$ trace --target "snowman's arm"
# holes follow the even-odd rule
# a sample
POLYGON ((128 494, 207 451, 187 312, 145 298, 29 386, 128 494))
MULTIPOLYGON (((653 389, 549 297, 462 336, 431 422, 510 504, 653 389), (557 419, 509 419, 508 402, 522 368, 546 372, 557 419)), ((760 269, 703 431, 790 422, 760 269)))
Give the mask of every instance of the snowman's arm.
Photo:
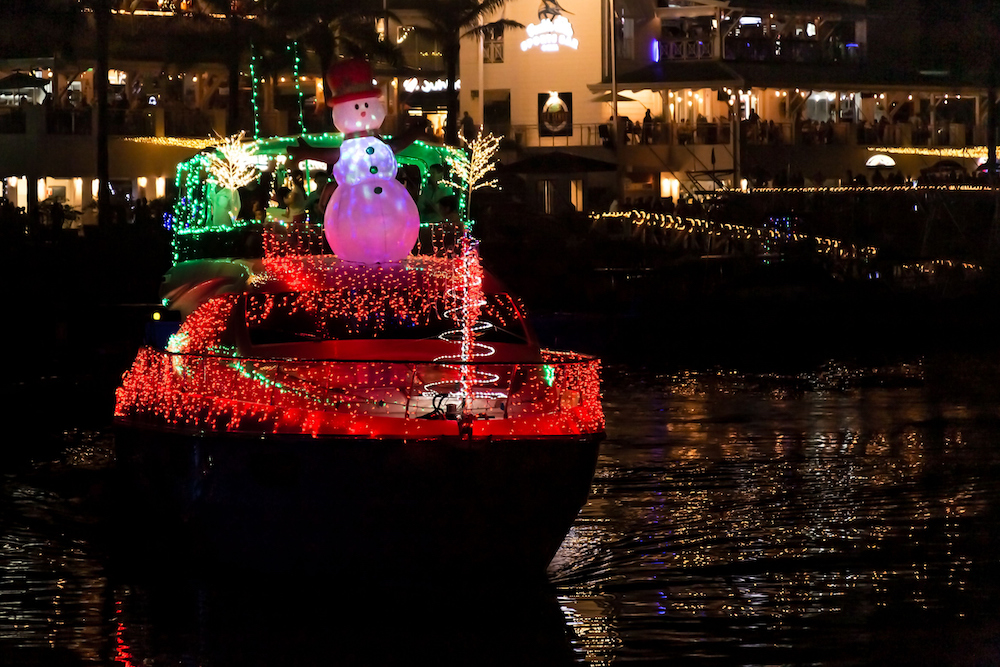
POLYGON ((288 148, 288 154, 294 164, 298 164, 302 160, 311 160, 323 162, 330 166, 337 162, 340 156, 340 147, 317 147, 309 145, 300 137, 296 145, 288 148))

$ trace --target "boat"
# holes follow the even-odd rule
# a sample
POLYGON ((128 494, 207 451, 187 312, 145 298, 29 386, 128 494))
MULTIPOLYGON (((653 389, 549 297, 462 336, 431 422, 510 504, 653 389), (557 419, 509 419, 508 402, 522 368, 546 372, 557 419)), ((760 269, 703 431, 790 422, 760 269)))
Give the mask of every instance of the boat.
MULTIPOLYGON (((330 238, 331 203, 349 201, 351 186, 342 179, 322 222, 246 221, 233 211, 242 194, 212 178, 214 160, 240 161, 235 151, 247 152, 277 183, 296 163, 297 151, 339 149, 342 164, 349 135, 333 133, 248 141, 237 137, 178 166, 179 197, 171 219, 176 260, 160 288, 165 309, 178 315, 171 335, 141 348, 116 393, 116 462, 130 510, 174 547, 186 543, 196 558, 255 568, 327 568, 341 572, 415 576, 464 575, 508 577, 542 575, 587 498, 604 432, 599 360, 586 354, 542 349, 519 300, 482 265, 474 237, 464 232, 451 248, 393 257, 358 257, 359 249, 330 252, 342 239, 330 238), (231 208, 228 218, 212 208, 212 201, 231 208)), ((463 158, 459 150, 417 140, 394 154, 395 164, 426 176, 429 166, 463 158)), ((407 226, 387 221, 394 234, 407 226)))

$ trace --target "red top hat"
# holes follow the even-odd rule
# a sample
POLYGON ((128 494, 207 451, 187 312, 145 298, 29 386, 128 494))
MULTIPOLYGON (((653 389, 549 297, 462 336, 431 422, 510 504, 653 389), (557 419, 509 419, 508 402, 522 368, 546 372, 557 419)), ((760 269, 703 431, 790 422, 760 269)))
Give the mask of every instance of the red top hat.
POLYGON ((379 91, 372 83, 373 78, 371 68, 367 61, 355 59, 336 62, 329 67, 326 76, 326 80, 332 92, 331 97, 327 99, 327 105, 332 107, 336 104, 373 95, 378 95, 379 91))

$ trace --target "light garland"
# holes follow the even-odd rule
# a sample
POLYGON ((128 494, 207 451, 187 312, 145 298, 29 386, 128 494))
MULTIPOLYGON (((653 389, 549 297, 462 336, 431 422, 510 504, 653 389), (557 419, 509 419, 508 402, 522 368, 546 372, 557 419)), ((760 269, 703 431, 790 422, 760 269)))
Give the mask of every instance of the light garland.
POLYGON ((628 223, 638 227, 645 227, 691 234, 704 234, 712 236, 726 236, 735 240, 752 241, 765 245, 776 242, 786 241, 811 241, 819 251, 842 258, 857 257, 871 260, 879 251, 875 246, 858 246, 844 243, 837 239, 814 236, 771 229, 764 229, 702 219, 684 217, 667 214, 638 211, 592 213, 591 218, 593 224, 605 223, 610 220, 628 223))
POLYGON ((971 146, 959 148, 955 147, 875 147, 868 147, 868 151, 883 153, 893 153, 903 155, 912 155, 934 157, 973 158, 977 159, 988 156, 988 148, 985 146, 971 146))
MULTIPOLYGON (((146 423, 197 432, 214 432, 358 436, 374 438, 433 438, 459 434, 455 420, 428 419, 438 408, 425 394, 424 379, 440 377, 441 368, 438 364, 409 362, 274 360, 169 353, 143 347, 116 393, 115 417, 137 424, 146 423)), ((501 368, 515 390, 505 401, 478 401, 474 407, 480 418, 473 424, 478 437, 534 438, 598 433, 605 427, 600 402, 600 366, 597 360, 585 356, 545 351, 541 364, 489 364, 490 372, 501 368), (551 385, 545 378, 554 375, 551 385)))
POLYGON ((197 150, 202 150, 217 143, 215 139, 190 138, 182 137, 152 137, 143 136, 139 137, 122 137, 123 141, 169 147, 187 148, 197 150))
MULTIPOLYGON (((591 220, 594 225, 605 223, 610 220, 623 221, 640 228, 646 227, 692 234, 704 234, 710 236, 727 237, 737 240, 758 242, 765 251, 775 250, 782 242, 811 242, 816 251, 843 259, 857 258, 866 261, 873 260, 880 250, 873 246, 856 246, 834 239, 801 234, 779 229, 764 229, 665 214, 650 213, 636 210, 623 212, 591 214, 591 220)), ((982 274, 985 270, 982 265, 950 259, 937 259, 920 262, 911 262, 898 265, 898 269, 903 272, 931 273, 941 268, 958 269, 975 274, 982 274)))
MULTIPOLYGON (((495 384, 501 377, 496 373, 480 371, 470 364, 473 360, 492 356, 496 351, 494 347, 477 341, 476 337, 490 328, 491 324, 479 320, 483 305, 487 303, 482 289, 483 273, 476 242, 466 234, 459 240, 460 251, 452 285, 447 289, 450 305, 444 314, 453 320, 459 328, 447 331, 440 335, 440 339, 459 343, 459 353, 436 356, 435 362, 442 363, 444 367, 459 371, 459 386, 455 396, 461 400, 463 407, 468 407, 474 398, 506 398, 507 394, 496 389, 487 389, 482 386, 495 384), (458 367, 443 362, 461 361, 458 367)), ((440 393, 447 382, 442 381, 429 384, 424 387, 440 393)))
POLYGON ((260 124, 258 100, 258 83, 256 71, 257 53, 255 44, 251 42, 250 72, 251 90, 251 102, 253 114, 254 132, 254 139, 260 139, 260 124))
POLYGON ((990 186, 973 184, 957 183, 945 184, 877 186, 849 186, 791 187, 755 187, 747 192, 754 193, 799 193, 812 194, 875 193, 954 191, 967 191, 972 192, 991 191, 990 186))
POLYGON ((293 76, 295 84, 298 114, 298 122, 300 133, 305 134, 306 130, 303 112, 303 96, 300 84, 300 71, 301 59, 298 41, 294 41, 288 45, 288 50, 292 53, 293 63, 293 76))

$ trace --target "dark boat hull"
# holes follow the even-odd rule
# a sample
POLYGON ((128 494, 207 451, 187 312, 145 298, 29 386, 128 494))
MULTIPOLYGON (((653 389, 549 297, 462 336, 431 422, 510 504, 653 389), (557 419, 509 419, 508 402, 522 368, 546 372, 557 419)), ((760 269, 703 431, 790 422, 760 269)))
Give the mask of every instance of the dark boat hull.
POLYGON ((305 568, 379 577, 472 576, 498 578, 541 576, 585 502, 595 469, 600 435, 530 440, 384 440, 331 438, 194 435, 121 426, 117 435, 117 466, 125 496, 119 504, 131 516, 125 520, 160 540, 180 557, 239 569, 289 571, 305 568))

